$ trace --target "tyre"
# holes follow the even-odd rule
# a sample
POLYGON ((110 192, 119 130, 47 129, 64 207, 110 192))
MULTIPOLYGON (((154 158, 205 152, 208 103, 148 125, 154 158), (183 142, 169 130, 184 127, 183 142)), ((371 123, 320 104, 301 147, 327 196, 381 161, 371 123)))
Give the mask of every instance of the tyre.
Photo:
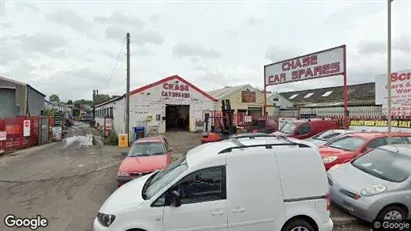
POLYGON ((394 220, 401 221, 405 220, 407 215, 403 208, 399 207, 401 206, 390 205, 392 206, 388 206, 381 210, 376 219, 381 221, 384 220, 394 220))
POLYGON ((302 219, 294 219, 290 221, 286 223, 286 224, 282 229, 282 231, 315 231, 314 227, 308 222, 306 220, 302 219))

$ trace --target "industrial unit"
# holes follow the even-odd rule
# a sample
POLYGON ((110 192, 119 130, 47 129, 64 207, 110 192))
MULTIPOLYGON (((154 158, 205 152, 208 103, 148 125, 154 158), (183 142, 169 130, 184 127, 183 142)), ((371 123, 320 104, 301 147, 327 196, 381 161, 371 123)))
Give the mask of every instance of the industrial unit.
MULTIPOLYGON (((198 130, 203 130, 203 125, 205 114, 211 114, 217 107, 217 99, 204 92, 186 80, 177 75, 173 75, 156 82, 147 85, 130 92, 130 136, 132 136, 135 127, 145 127, 146 131, 156 131, 159 133, 163 133, 167 131, 187 131, 194 132, 198 130)), ((96 122, 103 126, 105 116, 112 118, 113 127, 117 134, 124 133, 125 129, 125 97, 122 96, 96 106, 96 122)))

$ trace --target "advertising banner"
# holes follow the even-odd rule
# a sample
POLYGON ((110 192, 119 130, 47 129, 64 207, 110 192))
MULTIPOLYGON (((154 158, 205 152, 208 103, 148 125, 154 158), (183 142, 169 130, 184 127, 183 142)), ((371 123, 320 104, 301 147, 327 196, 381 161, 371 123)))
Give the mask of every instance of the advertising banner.
MULTIPOLYGON (((391 75, 391 98, 392 106, 391 110, 393 116, 411 116, 411 70, 404 70, 406 71, 393 72, 391 75)), ((387 108, 388 100, 388 94, 387 87, 388 83, 387 74, 375 76, 375 99, 377 105, 382 105, 382 113, 386 116, 388 112, 388 106, 387 108)))
MULTIPOLYGON (((350 122, 350 126, 372 127, 387 127, 388 125, 388 121, 386 120, 351 120, 350 122)), ((391 127, 400 128, 411 128, 411 120, 392 120, 391 123, 391 127)))
POLYGON ((299 81, 304 80, 313 79, 337 75, 341 75, 345 72, 344 67, 345 45, 325 50, 283 61, 264 66, 265 78, 265 85, 267 86, 299 81))
POLYGON ((242 91, 242 103, 255 103, 256 101, 256 92, 244 91, 242 91))

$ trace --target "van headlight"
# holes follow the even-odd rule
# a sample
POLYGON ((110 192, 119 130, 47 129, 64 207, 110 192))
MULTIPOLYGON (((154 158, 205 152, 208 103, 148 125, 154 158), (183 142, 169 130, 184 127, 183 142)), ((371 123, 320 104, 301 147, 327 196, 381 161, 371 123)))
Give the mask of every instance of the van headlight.
POLYGON ((375 185, 367 187, 361 190, 361 194, 364 196, 373 196, 382 193, 387 190, 387 187, 385 185, 379 184, 380 185, 375 185))
POLYGON ((99 222, 99 223, 105 227, 109 227, 114 221, 115 220, 115 216, 113 215, 101 213, 99 213, 97 214, 97 218, 99 222))
POLYGON ((339 157, 336 156, 326 156, 328 157, 324 157, 323 160, 323 161, 325 164, 333 162, 339 157))

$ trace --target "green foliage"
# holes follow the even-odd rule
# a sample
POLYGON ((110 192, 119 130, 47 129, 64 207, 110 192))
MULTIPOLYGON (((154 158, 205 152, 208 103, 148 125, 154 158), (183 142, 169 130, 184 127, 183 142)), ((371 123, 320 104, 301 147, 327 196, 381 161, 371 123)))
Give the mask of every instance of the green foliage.
POLYGON ((107 101, 111 99, 111 97, 107 94, 100 94, 95 96, 95 101, 96 105, 107 101))
POLYGON ((49 96, 49 101, 61 102, 60 101, 60 99, 58 95, 54 94, 53 94, 49 96))
POLYGON ((109 136, 105 138, 105 144, 110 145, 114 145, 112 146, 118 145, 118 137, 115 131, 114 132, 114 128, 109 135, 109 136))
POLYGON ((72 100, 68 100, 67 103, 68 105, 72 105, 73 103, 73 101, 72 100))
POLYGON ((48 108, 45 108, 44 111, 44 115, 47 116, 52 116, 53 114, 53 113, 52 109, 48 108))

